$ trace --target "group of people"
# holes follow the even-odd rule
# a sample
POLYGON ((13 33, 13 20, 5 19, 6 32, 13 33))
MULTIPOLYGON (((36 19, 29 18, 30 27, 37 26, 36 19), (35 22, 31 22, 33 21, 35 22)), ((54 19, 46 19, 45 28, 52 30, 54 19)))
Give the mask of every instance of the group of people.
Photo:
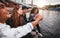
MULTIPOLYGON (((33 36, 33 34, 35 35, 36 34, 36 26, 39 27, 38 23, 43 20, 43 16, 40 15, 38 14, 39 13, 39 9, 37 7, 33 7, 32 10, 30 11, 30 15, 27 22, 26 14, 28 12, 28 9, 29 9, 28 7, 25 6, 20 6, 21 5, 15 4, 16 5, 10 6, 9 4, 6 5, 6 4, 4 4, 3 2, 0 2, 0 38, 34 38, 35 36, 33 36), (13 8, 12 13, 11 10, 8 9, 11 7, 13 8), (9 7, 10 6, 10 7, 9 7), (11 12, 11 13, 10 13, 11 12), (32 33, 33 33, 33 34, 32 33), (35 34, 34 34, 35 33, 35 34)), ((11 3, 12 4, 12 3, 11 3)), ((39 29, 39 28, 38 28, 39 29)))

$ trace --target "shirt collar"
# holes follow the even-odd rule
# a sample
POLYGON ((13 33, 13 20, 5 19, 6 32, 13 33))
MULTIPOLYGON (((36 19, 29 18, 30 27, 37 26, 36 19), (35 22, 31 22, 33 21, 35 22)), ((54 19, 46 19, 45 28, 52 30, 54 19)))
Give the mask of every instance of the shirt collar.
POLYGON ((2 24, 4 23, 0 23, 0 28, 7 26, 6 23, 2 24))

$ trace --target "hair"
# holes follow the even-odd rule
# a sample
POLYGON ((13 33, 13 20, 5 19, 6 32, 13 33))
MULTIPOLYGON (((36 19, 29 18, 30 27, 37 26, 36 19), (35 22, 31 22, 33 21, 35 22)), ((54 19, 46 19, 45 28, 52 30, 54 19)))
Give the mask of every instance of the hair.
POLYGON ((34 7, 31 11, 30 13, 34 13, 37 8, 37 14, 39 11, 40 10, 36 7, 34 7))
POLYGON ((12 15, 10 19, 12 19, 11 25, 10 26, 15 28, 21 25, 23 25, 23 23, 22 16, 20 15, 18 15, 17 9, 18 11, 19 7, 15 7, 17 8, 14 8, 12 15))
POLYGON ((12 11, 12 15, 10 19, 12 19, 11 26, 12 27, 17 27, 18 26, 19 16, 18 18, 18 13, 17 12, 18 8, 14 8, 13 13, 12 11))

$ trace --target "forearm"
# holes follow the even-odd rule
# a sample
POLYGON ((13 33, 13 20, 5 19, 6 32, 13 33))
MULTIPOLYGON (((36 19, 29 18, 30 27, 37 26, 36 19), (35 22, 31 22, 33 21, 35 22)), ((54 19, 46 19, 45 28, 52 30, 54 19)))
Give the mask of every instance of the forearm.
POLYGON ((38 20, 31 22, 33 27, 35 27, 39 22, 39 20, 38 20))
POLYGON ((42 16, 37 14, 34 18, 35 21, 32 22, 33 27, 35 27, 39 22, 43 20, 43 17, 42 16))
POLYGON ((17 33, 17 37, 21 37, 27 34, 32 31, 33 28, 38 24, 39 20, 37 20, 30 23, 27 23, 26 25, 18 27, 19 28, 16 28, 18 35, 17 33), (18 34, 18 32, 19 32, 19 33, 18 34))
POLYGON ((21 37, 26 35, 27 34, 32 31, 33 27, 32 23, 30 22, 31 23, 27 23, 27 24, 16 28, 17 36, 17 37, 21 37))

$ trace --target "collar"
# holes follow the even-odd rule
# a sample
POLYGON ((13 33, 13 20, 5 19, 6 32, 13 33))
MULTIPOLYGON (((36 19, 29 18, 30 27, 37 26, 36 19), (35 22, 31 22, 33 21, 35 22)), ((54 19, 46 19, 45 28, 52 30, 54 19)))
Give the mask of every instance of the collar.
POLYGON ((0 23, 0 29, 6 27, 11 27, 5 24, 7 23, 2 24, 4 23, 0 23))

